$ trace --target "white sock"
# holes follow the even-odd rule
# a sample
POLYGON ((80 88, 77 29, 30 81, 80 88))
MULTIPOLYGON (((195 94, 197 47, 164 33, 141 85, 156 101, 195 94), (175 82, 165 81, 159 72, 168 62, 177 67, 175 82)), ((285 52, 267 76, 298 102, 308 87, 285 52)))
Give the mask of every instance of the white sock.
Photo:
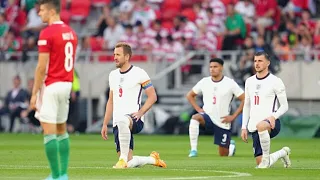
POLYGON ((120 155, 119 159, 122 159, 127 162, 128 160, 129 147, 131 138, 131 134, 129 126, 129 119, 125 119, 120 121, 119 121, 117 125, 118 127, 119 135, 118 133, 120 148, 120 155))
POLYGON ((228 156, 233 156, 233 154, 235 150, 235 145, 234 144, 230 144, 229 147, 229 152, 228 156))
POLYGON ((278 159, 283 157, 287 155, 287 152, 285 150, 281 149, 282 150, 279 150, 271 154, 270 155, 270 166, 274 164, 276 162, 277 162, 278 159))
POLYGON ((200 123, 196 120, 192 119, 190 121, 189 130, 189 134, 190 140, 191 150, 197 150, 197 146, 199 133, 199 127, 200 123))
POLYGON ((257 132, 259 133, 259 137, 262 150, 263 156, 264 157, 269 157, 270 147, 270 136, 267 130, 261 132, 257 132))
POLYGON ((147 164, 154 165, 156 162, 155 158, 154 158, 150 156, 133 156, 132 161, 131 159, 128 163, 128 167, 131 168, 142 166, 147 164))

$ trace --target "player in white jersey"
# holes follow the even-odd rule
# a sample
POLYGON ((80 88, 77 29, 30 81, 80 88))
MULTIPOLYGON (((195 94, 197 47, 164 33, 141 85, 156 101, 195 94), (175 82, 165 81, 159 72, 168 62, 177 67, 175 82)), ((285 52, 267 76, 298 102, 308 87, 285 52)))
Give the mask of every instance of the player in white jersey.
POLYGON ((242 111, 244 100, 244 92, 234 80, 227 77, 222 74, 224 61, 218 58, 210 60, 210 76, 206 77, 199 81, 187 95, 188 100, 198 113, 192 116, 190 121, 189 132, 191 149, 189 157, 197 157, 197 147, 199 132, 199 124, 209 133, 214 134, 214 143, 219 146, 219 156, 233 156, 235 152, 235 145, 233 141, 231 144, 231 123, 242 111), (235 96, 242 102, 234 114, 230 115, 230 104, 234 96, 235 96), (202 92, 204 105, 202 108, 195 102, 195 97, 202 92))
POLYGON ((157 96, 155 90, 147 73, 141 68, 131 65, 129 61, 132 55, 131 47, 126 43, 118 43, 114 50, 114 58, 117 69, 112 71, 109 76, 109 82, 110 90, 109 99, 106 106, 106 111, 103 126, 101 132, 101 134, 104 140, 108 140, 107 131, 107 126, 113 114, 113 131, 115 139, 116 148, 119 158, 119 160, 113 168, 117 168, 138 167, 146 164, 150 164, 161 167, 167 167, 164 161, 160 159, 159 153, 153 151, 150 155, 145 157, 139 156, 133 156, 133 134, 139 133, 142 129, 144 124, 144 115, 157 100, 157 96), (147 96, 147 100, 141 108, 141 96, 142 90, 143 88, 147 96))
POLYGON ((242 132, 241 136, 244 142, 247 142, 247 131, 252 132, 254 155, 256 159, 257 168, 267 168, 274 164, 280 157, 283 162, 285 167, 289 167, 291 164, 289 157, 290 152, 290 148, 285 147, 274 153, 270 154, 270 139, 276 136, 280 131, 281 126, 278 118, 284 114, 288 109, 288 105, 285 88, 282 80, 269 72, 268 68, 270 64, 270 58, 268 54, 262 51, 263 52, 257 52, 254 57, 254 66, 256 71, 256 75, 252 76, 246 80, 245 87, 245 102, 243 112, 242 132))

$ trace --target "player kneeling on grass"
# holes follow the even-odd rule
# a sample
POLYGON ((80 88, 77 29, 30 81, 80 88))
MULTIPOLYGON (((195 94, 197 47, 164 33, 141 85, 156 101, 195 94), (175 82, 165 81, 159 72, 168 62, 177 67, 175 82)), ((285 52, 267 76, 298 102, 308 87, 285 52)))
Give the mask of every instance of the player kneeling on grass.
POLYGON ((256 71, 256 75, 250 77, 246 80, 245 87, 245 102, 243 112, 243 118, 241 138, 247 143, 247 130, 252 133, 254 154, 255 158, 256 158, 257 168, 268 168, 276 162, 280 157, 283 162, 285 167, 290 167, 291 163, 289 156, 291 150, 287 147, 284 147, 280 150, 270 154, 270 139, 276 136, 280 131, 281 126, 279 118, 281 116, 288 110, 288 105, 285 88, 282 80, 269 72, 268 68, 270 64, 270 58, 268 54, 262 51, 263 52, 257 52, 254 57, 254 67, 256 71))
POLYGON ((199 132, 199 125, 205 128, 208 133, 214 134, 214 143, 219 146, 219 156, 233 156, 235 152, 235 145, 234 141, 231 141, 231 123, 242 111, 244 100, 244 92, 235 81, 227 77, 222 74, 224 61, 219 58, 210 59, 210 76, 206 77, 199 81, 187 95, 188 100, 198 113, 198 114, 193 115, 190 121, 189 132, 191 149, 189 157, 197 157, 197 147, 199 132), (233 115, 229 115, 230 105, 234 95, 242 102, 233 115), (201 92, 203 96, 203 108, 199 107, 196 102, 195 97, 201 92))
POLYGON ((117 152, 119 157, 119 160, 113 168, 119 168, 117 169, 136 167, 149 164, 165 168, 166 166, 165 162, 160 159, 159 153, 153 151, 149 156, 133 156, 133 149, 134 143, 133 138, 133 134, 139 133, 142 129, 144 124, 144 114, 150 109, 157 99, 157 95, 148 75, 144 70, 138 67, 131 65, 129 61, 132 55, 132 51, 130 45, 123 43, 118 43, 114 50, 114 59, 117 69, 112 71, 109 76, 109 80, 110 92, 108 101, 106 107, 106 111, 103 125, 101 133, 103 139, 107 141, 107 126, 113 113, 113 130, 117 152), (147 96, 147 100, 141 108, 141 96, 142 90, 143 88, 147 96))

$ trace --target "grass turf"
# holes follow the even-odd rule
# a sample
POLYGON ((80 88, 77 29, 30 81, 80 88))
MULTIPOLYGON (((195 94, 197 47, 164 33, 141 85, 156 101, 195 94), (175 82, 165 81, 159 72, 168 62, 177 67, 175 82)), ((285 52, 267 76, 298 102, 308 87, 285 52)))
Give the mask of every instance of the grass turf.
MULTIPOLYGON (((163 169, 148 165, 140 168, 119 170, 112 169, 112 166, 118 161, 112 136, 110 136, 108 141, 103 141, 99 135, 83 135, 77 136, 71 135, 71 150, 69 174, 70 180, 91 180, 114 179, 219 179, 223 178, 234 179, 280 179, 320 179, 320 139, 282 139, 276 138, 272 140, 271 147, 272 152, 282 148, 284 146, 289 146, 292 151, 291 157, 292 163, 292 168, 285 169, 280 160, 270 169, 255 169, 255 161, 253 155, 251 140, 248 144, 244 143, 239 139, 235 137, 237 150, 235 157, 219 157, 217 154, 217 146, 213 145, 213 140, 211 136, 200 136, 198 149, 199 157, 193 158, 188 158, 189 146, 189 140, 188 136, 179 136, 135 135, 135 155, 147 156, 154 150, 160 152, 161 158, 167 162, 168 168, 163 169)), ((43 179, 50 173, 44 151, 42 135, 18 134, 0 134, 0 179, 7 180, 38 180, 43 179)))

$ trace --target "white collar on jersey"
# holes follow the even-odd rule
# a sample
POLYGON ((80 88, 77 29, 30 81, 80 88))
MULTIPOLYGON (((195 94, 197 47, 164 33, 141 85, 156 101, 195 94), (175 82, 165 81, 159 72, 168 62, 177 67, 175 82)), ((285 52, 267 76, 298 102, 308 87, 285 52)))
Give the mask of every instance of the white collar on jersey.
POLYGON ((62 21, 56 21, 51 24, 64 24, 64 22, 62 21))

